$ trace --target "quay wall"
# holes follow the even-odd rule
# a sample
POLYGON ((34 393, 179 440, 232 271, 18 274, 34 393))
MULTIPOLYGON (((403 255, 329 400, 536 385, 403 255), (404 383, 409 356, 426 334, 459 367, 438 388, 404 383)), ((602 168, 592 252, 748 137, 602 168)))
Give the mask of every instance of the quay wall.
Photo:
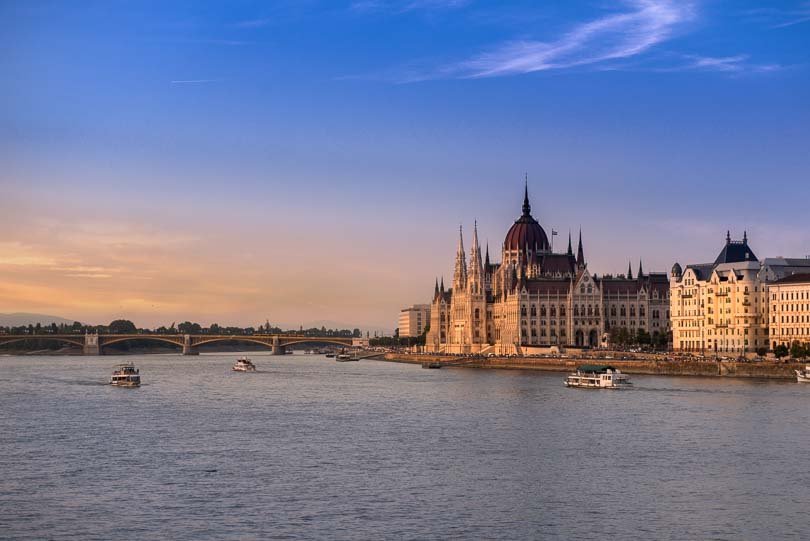
POLYGON ((756 362, 677 360, 626 360, 583 358, 541 358, 519 357, 465 358, 446 356, 420 355, 389 353, 384 356, 384 361, 420 364, 427 362, 438 362, 445 366, 481 368, 517 369, 562 372, 573 372, 577 366, 584 364, 608 364, 628 374, 678 376, 728 377, 782 379, 795 379, 794 370, 803 368, 806 363, 756 362))

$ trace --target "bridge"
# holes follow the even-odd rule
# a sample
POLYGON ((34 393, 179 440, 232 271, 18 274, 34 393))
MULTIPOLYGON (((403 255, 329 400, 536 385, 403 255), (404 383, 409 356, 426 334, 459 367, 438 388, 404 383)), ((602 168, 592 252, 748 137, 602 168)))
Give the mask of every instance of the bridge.
POLYGON ((259 344, 268 347, 274 355, 285 355, 287 346, 303 343, 323 343, 344 346, 352 346, 355 339, 348 337, 264 334, 242 335, 180 334, 88 334, 83 335, 79 334, 50 334, 0 335, 0 346, 30 340, 52 341, 81 347, 84 355, 102 355, 105 347, 115 344, 135 340, 171 344, 182 349, 183 355, 198 355, 200 346, 210 344, 237 341, 237 342, 259 344))

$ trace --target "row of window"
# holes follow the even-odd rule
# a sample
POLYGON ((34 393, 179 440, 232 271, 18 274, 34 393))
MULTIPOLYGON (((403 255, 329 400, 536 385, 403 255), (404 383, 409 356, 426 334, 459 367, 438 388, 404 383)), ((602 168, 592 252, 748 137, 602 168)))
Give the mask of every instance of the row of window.
MULTIPOLYGON (((789 292, 781 292, 780 300, 810 300, 810 291, 791 291, 789 292)), ((775 292, 772 296, 772 300, 777 300, 777 295, 775 292)))

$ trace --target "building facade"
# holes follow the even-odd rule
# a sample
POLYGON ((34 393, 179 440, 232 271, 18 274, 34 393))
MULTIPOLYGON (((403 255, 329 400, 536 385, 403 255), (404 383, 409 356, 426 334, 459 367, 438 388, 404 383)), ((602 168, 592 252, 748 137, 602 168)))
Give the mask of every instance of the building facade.
POLYGON ((781 280, 802 271, 810 273, 810 260, 802 259, 770 258, 760 261, 748 244, 747 234, 739 241, 733 241, 727 232, 725 245, 713 263, 687 265, 684 269, 676 262, 671 271, 670 290, 673 348, 680 351, 699 352, 705 354, 724 353, 743 354, 773 347, 773 317, 768 314, 775 302, 769 289, 781 280))
POLYGON ((533 217, 526 188, 521 215, 510 228, 502 246, 500 263, 491 263, 488 246, 483 255, 475 225, 468 262, 460 229, 452 286, 446 289, 443 279, 435 284, 431 310, 431 324, 426 340, 426 350, 433 352, 457 354, 480 353, 513 354, 532 347, 567 346, 603 346, 612 328, 624 328, 633 333, 643 330, 652 334, 668 333, 669 329, 669 283, 666 273, 644 273, 640 262, 636 278, 629 267, 627 275, 599 277, 588 270, 580 232, 577 251, 574 255, 570 234, 566 253, 552 252, 546 232, 533 217))
POLYGON ((430 315, 431 307, 427 304, 416 304, 412 306, 401 310, 399 315, 398 326, 400 337, 416 337, 421 336, 430 321, 430 315))
POLYGON ((768 285, 768 293, 770 316, 770 334, 771 348, 775 349, 779 344, 789 347, 795 342, 810 344, 810 272, 786 276, 768 285))

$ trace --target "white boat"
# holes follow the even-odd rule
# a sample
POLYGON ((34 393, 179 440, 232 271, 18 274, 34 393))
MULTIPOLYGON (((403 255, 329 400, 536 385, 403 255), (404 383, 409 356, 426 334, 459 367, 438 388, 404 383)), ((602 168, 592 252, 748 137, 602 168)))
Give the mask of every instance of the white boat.
POLYGON ((336 361, 341 362, 357 361, 360 359, 354 358, 348 354, 343 353, 336 356, 336 361))
POLYGON ((797 381, 800 383, 810 383, 810 365, 806 365, 804 370, 795 370, 797 377, 797 381))
POLYGON ((123 364, 116 367, 111 376, 110 383, 111 385, 125 387, 139 387, 141 382, 140 378, 139 371, 132 363, 128 364, 123 364))
POLYGON ((240 357, 236 362, 232 368, 233 371, 247 372, 256 370, 255 366, 250 359, 244 357, 240 357))
POLYGON ((618 370, 611 366, 599 365, 581 365, 575 373, 568 376, 565 382, 566 387, 603 389, 618 389, 625 388, 631 385, 629 378, 618 370))

